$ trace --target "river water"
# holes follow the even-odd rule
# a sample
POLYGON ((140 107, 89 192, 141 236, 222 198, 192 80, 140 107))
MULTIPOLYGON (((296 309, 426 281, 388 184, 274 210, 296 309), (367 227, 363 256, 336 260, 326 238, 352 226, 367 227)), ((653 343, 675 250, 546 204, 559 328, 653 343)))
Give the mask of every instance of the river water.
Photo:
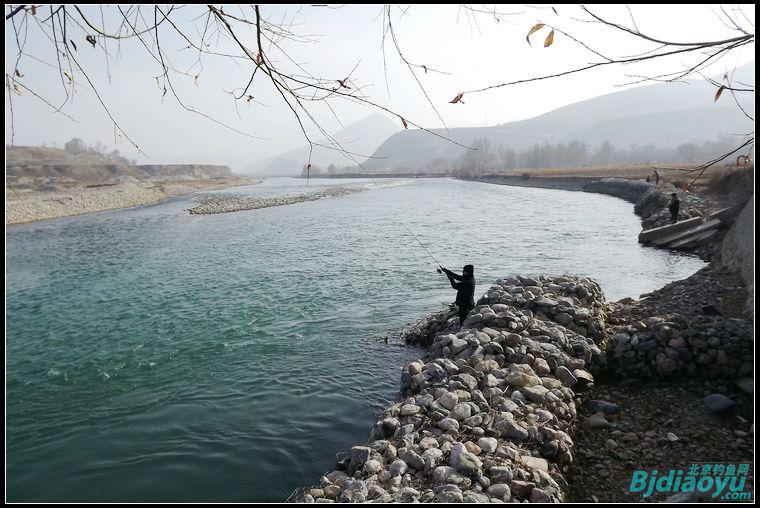
MULTIPOLYGON (((398 390, 401 366, 420 351, 381 340, 387 332, 452 302, 454 293, 421 247, 407 234, 404 223, 445 266, 476 265, 477 299, 494 279, 511 274, 566 273, 590 276, 600 282, 609 300, 635 296, 689 275, 704 265, 696 258, 639 246, 636 239, 640 226, 630 204, 615 198, 578 192, 510 187, 445 179, 363 181, 311 180, 309 188, 340 184, 366 184, 368 191, 344 197, 236 213, 200 216, 184 212, 200 197, 187 196, 154 205, 11 227, 6 230, 6 421, 7 499, 14 501, 283 501, 296 487, 314 484, 333 466, 336 453, 366 441, 374 419, 398 390)), ((262 195, 305 192, 303 180, 281 178, 222 192, 262 195)))

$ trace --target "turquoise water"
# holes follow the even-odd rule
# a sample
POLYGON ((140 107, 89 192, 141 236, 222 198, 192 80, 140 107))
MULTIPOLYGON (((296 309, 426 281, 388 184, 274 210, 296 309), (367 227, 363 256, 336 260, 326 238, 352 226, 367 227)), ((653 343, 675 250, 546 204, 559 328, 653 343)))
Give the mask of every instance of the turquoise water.
MULTIPOLYGON (((427 256, 401 226, 401 218, 445 266, 457 268, 468 262, 476 266, 477 298, 498 276, 541 272, 582 274, 598 279, 610 300, 637 295, 693 273, 704 264, 698 259, 638 246, 639 222, 630 204, 612 197, 553 190, 520 188, 450 180, 401 180, 367 184, 371 190, 350 196, 259 210, 207 216, 188 215, 185 211, 197 197, 182 197, 161 204, 11 227, 6 230, 6 424, 7 496, 9 500, 122 501, 282 501, 297 487, 312 484, 335 463, 335 453, 367 440, 375 416, 397 392, 402 362, 417 357, 420 351, 381 341, 386 332, 438 309, 455 296, 427 256)), ((263 184, 232 191, 266 195, 304 191, 302 179, 270 179, 263 184)), ((312 180, 310 187, 347 183, 312 180)))

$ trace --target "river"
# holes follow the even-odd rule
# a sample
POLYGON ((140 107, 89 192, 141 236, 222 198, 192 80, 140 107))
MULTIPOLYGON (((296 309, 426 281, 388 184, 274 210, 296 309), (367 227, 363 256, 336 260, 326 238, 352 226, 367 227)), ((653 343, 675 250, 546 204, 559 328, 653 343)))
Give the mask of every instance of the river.
MULTIPOLYGON (((189 215, 185 210, 200 198, 190 195, 153 205, 9 227, 6 231, 6 453, 7 499, 14 501, 283 501, 298 486, 314 484, 334 464, 335 454, 367 440, 375 417, 398 390, 401 365, 421 352, 382 340, 387 332, 439 309, 455 295, 424 250, 406 232, 410 229, 445 266, 455 269, 472 262, 478 283, 476 300, 496 278, 512 274, 567 273, 596 278, 610 300, 638 295, 694 273, 705 264, 695 257, 640 246, 635 239, 641 227, 631 204, 613 197, 577 192, 512 187, 448 179, 360 181, 312 180, 308 187, 365 184, 367 191, 344 197, 220 215, 189 215)), ((217 191, 261 195, 305 192, 303 179, 273 178, 260 185, 217 191)))

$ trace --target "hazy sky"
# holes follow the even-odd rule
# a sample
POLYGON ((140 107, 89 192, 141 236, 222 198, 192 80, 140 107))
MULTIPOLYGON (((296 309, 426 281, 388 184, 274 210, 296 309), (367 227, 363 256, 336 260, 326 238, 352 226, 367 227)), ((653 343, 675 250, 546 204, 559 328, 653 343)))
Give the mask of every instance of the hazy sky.
MULTIPOLYGON (((260 103, 238 101, 238 108, 226 91, 246 85, 254 64, 206 54, 197 84, 190 76, 171 74, 176 90, 185 103, 237 129, 265 139, 255 141, 181 108, 170 92, 163 99, 155 78, 162 69, 136 37, 117 44, 108 40, 110 81, 102 48, 93 49, 84 39, 86 33, 69 21, 68 35, 77 45, 76 55, 118 122, 150 159, 141 156, 123 139, 115 139, 113 126, 80 71, 72 73, 76 89, 72 102, 62 109, 76 121, 57 113, 26 91, 13 96, 16 145, 59 144, 77 135, 92 144, 97 140, 145 163, 219 163, 238 168, 305 143, 294 116, 263 75, 257 77, 251 93, 260 103)), ((448 127, 491 125, 528 118, 574 102, 622 89, 618 86, 631 80, 626 74, 658 75, 698 61, 700 54, 680 56, 633 66, 610 66, 557 79, 464 95, 463 104, 448 104, 457 93, 507 81, 566 70, 601 59, 558 32, 551 47, 543 48, 547 27, 532 36, 532 47, 524 39, 533 24, 545 21, 611 56, 631 55, 655 48, 606 27, 577 20, 589 18, 578 6, 558 5, 556 15, 550 8, 538 6, 495 6, 498 11, 517 15, 503 16, 498 24, 491 14, 474 14, 457 5, 406 5, 392 7, 392 20, 398 41, 407 59, 450 74, 417 74, 448 127)), ((312 37, 310 42, 282 41, 281 47, 313 75, 332 79, 344 77, 356 66, 353 77, 370 99, 425 127, 443 127, 388 38, 386 42, 386 73, 383 66, 381 5, 345 6, 339 8, 261 5, 262 16, 273 23, 293 19, 292 32, 312 37)), ((591 11, 630 27, 632 15, 640 31, 664 39, 678 41, 718 40, 738 35, 718 19, 719 7, 704 5, 631 6, 630 11, 624 6, 590 6, 591 11)), ((65 97, 60 76, 48 64, 56 62, 51 42, 33 19, 29 24, 25 49, 18 65, 22 82, 57 106, 65 97)), ((314 115, 330 133, 377 110, 345 101, 330 103, 341 124, 322 103, 310 104, 314 115)), ((161 45, 177 69, 185 70, 193 64, 196 56, 169 26, 161 25, 161 45)), ((191 4, 172 13, 172 20, 193 40, 198 41, 207 7, 191 4)), ((730 53, 711 67, 708 74, 714 75, 753 59, 754 44, 730 53)), ((13 30, 6 21, 6 74, 13 74, 18 51, 13 30)), ((116 32, 119 16, 116 6, 103 6, 106 31, 116 32)), ((740 7, 747 18, 723 6, 754 33, 754 5, 740 7)), ((282 70, 302 73, 274 49, 266 52, 282 70)), ((238 23, 237 34, 252 49, 256 47, 254 31, 238 23)), ((252 6, 224 6, 224 12, 253 19, 252 6)), ((100 8, 86 5, 82 11, 100 26, 100 8)), ((220 37, 216 51, 234 51, 233 44, 220 37)), ((6 87, 6 143, 10 143, 10 119, 6 87)), ((153 17, 152 7, 144 7, 143 14, 149 24, 153 17)), ((36 19, 44 18, 50 11, 40 7, 36 19)), ((473 9, 494 9, 479 4, 473 9)), ((198 74, 197 66, 188 73, 198 74)))

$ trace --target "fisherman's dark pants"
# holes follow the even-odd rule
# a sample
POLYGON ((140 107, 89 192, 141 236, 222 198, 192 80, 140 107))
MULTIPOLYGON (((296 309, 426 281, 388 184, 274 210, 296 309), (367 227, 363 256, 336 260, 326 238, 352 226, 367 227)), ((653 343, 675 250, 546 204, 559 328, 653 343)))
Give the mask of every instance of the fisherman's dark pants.
POLYGON ((675 212, 671 212, 672 221, 673 223, 677 223, 678 221, 678 213, 677 211, 675 212))
POLYGON ((460 328, 466 318, 473 307, 465 306, 461 306, 460 305, 459 310, 460 328))

